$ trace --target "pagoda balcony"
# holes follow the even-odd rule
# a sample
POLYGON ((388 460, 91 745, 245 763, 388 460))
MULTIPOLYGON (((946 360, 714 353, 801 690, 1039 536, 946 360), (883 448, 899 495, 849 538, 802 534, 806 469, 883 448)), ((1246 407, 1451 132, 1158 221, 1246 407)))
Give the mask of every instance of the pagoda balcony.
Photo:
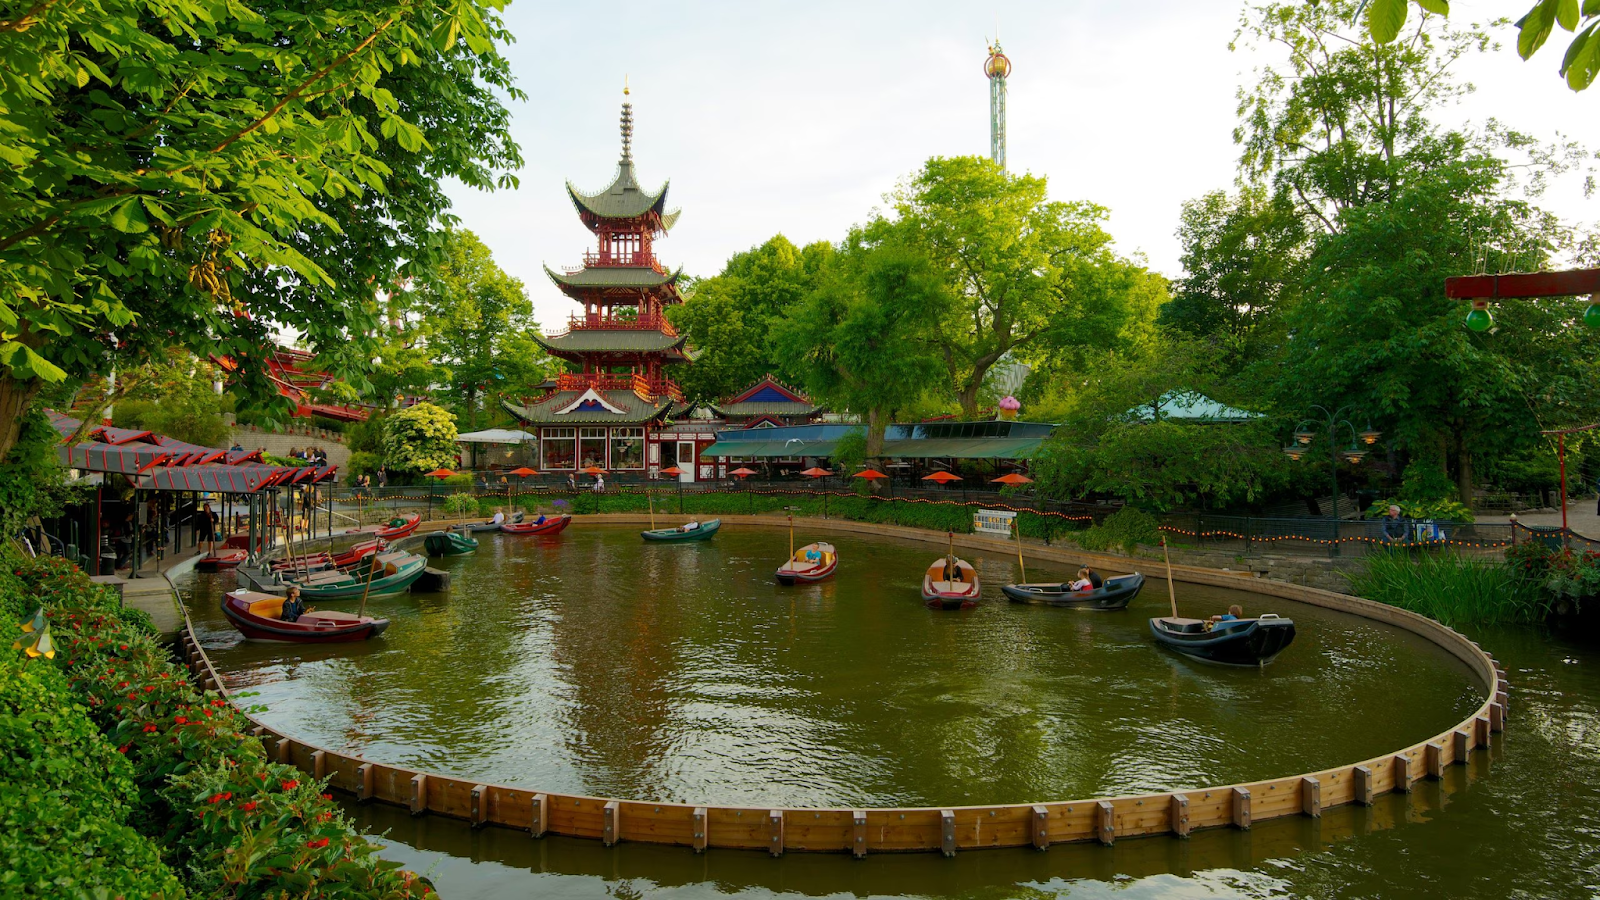
POLYGON ((658 331, 675 337, 678 333, 665 316, 659 313, 652 312, 634 316, 623 316, 607 313, 593 312, 580 315, 571 316, 569 320, 569 330, 595 329, 614 330, 639 330, 658 331))
POLYGON ((556 389, 560 391, 582 391, 592 388, 597 391, 620 390, 631 390, 642 399, 652 402, 664 396, 683 403, 684 396, 680 388, 670 379, 649 379, 639 374, 577 373, 564 373, 557 376, 556 389))
POLYGON ((651 269, 659 274, 669 274, 669 270, 661 264, 652 252, 640 251, 596 252, 590 251, 585 253, 583 261, 585 267, 641 267, 651 269))

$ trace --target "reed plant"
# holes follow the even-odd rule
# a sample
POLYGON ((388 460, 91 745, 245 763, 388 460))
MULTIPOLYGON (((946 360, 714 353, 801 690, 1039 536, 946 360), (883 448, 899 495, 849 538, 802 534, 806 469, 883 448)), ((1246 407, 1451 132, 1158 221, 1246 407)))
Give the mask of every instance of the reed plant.
POLYGON ((1534 581, 1511 566, 1496 560, 1467 557, 1455 552, 1410 552, 1395 550, 1369 556, 1365 571, 1351 576, 1353 590, 1361 596, 1428 616, 1448 626, 1522 624, 1540 622, 1550 613, 1550 596, 1534 581))

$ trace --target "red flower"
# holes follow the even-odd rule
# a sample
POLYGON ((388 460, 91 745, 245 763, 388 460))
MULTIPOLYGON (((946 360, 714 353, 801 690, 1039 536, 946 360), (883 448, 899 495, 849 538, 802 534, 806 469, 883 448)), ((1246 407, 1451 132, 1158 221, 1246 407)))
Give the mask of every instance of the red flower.
POLYGON ((122 681, 117 684, 117 688, 121 689, 129 686, 129 681, 122 681))
POLYGON ((321 795, 322 799, 332 801, 333 797, 331 793, 324 793, 321 795))
POLYGON ((124 744, 118 748, 118 752, 121 753, 126 754, 128 750, 130 745, 124 744))
POLYGON ((183 716, 174 716, 174 722, 179 725, 186 724, 189 720, 183 716))
POLYGON ((240 809, 246 812, 254 811, 259 804, 255 801, 250 801, 241 805, 240 809))
POLYGON ((212 796, 208 802, 212 804, 223 802, 229 799, 233 796, 231 792, 223 792, 212 796))
POLYGON ((298 786, 299 781, 290 779, 292 780, 286 780, 281 782, 282 789, 286 791, 292 790, 298 786))
POLYGON ((142 730, 147 733, 157 732, 158 728, 155 724, 151 723, 144 726, 142 730))
POLYGON ((331 841, 325 837, 306 842, 306 847, 313 849, 320 849, 326 847, 331 841))

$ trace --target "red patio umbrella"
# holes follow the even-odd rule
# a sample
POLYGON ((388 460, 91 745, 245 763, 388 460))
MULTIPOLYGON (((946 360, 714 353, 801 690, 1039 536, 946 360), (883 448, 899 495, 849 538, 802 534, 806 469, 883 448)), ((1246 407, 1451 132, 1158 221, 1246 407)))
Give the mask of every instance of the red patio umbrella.
POLYGON ((536 470, 526 467, 520 467, 505 473, 507 474, 516 476, 520 478, 526 476, 539 474, 536 470))
POLYGON ((730 472, 731 475, 742 478, 752 475, 757 474, 757 472, 744 467, 741 467, 730 472))
POLYGON ((457 472, 442 467, 426 473, 425 477, 430 477, 442 479, 454 476, 457 472))
POLYGON ((813 478, 829 477, 835 473, 819 467, 814 467, 802 471, 800 474, 813 478))
POLYGON ((679 476, 684 473, 679 467, 674 466, 659 470, 660 475, 679 476))
POLYGON ((868 468, 857 473, 852 477, 871 479, 873 480, 884 479, 888 477, 886 474, 873 469, 868 468))
POLYGON ((991 480, 991 483, 998 483, 1010 486, 1032 483, 1034 480, 1027 477, 1016 473, 1009 473, 1005 475, 991 480))
POLYGON ((591 465, 592 466, 585 467, 582 471, 584 474, 595 475, 603 474, 607 471, 600 467, 591 465))
POLYGON ((934 481, 942 485, 954 481, 962 481, 961 477, 947 471, 938 471, 926 476, 923 476, 922 480, 934 481))

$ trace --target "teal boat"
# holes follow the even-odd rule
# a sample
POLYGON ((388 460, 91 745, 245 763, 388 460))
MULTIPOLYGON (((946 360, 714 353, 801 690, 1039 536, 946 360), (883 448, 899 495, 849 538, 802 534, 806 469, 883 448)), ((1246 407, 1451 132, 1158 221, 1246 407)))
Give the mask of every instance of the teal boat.
POLYGON ((426 558, 409 554, 394 554, 405 558, 380 563, 381 567, 372 577, 369 587, 368 574, 364 569, 354 573, 327 573, 323 578, 316 575, 295 583, 300 587, 303 600, 307 602, 358 599, 364 595, 371 597, 404 593, 425 573, 426 558))
POLYGON ((717 532, 721 523, 719 518, 699 524, 696 528, 686 531, 682 527, 642 531, 641 535, 646 541, 663 542, 686 542, 707 540, 717 532))
POLYGON ((424 546, 428 555, 434 557, 455 556, 473 553, 479 546, 479 541, 460 533, 445 531, 428 533, 424 539, 424 546))

